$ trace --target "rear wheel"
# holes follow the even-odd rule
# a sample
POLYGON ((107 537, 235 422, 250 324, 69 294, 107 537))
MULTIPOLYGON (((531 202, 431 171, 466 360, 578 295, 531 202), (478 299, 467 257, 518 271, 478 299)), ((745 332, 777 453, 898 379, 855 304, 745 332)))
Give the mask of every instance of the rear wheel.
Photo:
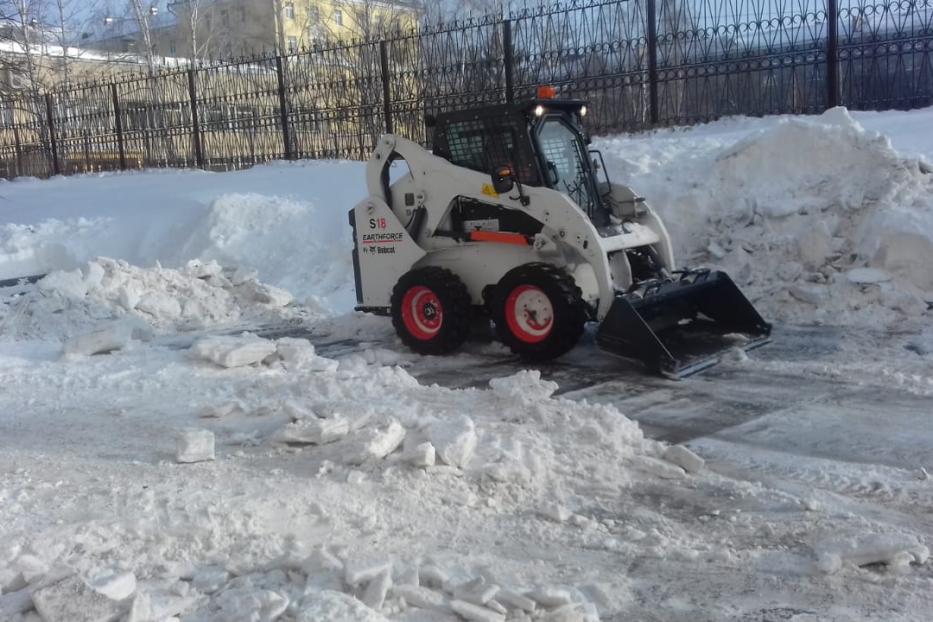
POLYGON ((490 308, 499 338, 515 353, 527 359, 540 361, 555 358, 567 352, 575 346, 582 334, 586 320, 586 307, 579 289, 571 277, 562 270, 548 264, 534 263, 515 268, 503 277, 492 293, 490 308))
POLYGON ((410 271, 401 277, 393 290, 391 301, 393 325, 402 341, 410 348, 420 354, 435 355, 449 353, 462 345, 469 335, 471 320, 471 298, 465 286, 459 278, 449 270, 436 267, 426 267, 410 271))

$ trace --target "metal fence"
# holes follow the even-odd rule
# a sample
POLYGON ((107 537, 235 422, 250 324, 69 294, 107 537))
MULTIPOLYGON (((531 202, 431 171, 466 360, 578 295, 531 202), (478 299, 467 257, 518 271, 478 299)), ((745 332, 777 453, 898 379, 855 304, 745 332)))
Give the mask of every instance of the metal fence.
POLYGON ((316 158, 367 158, 380 132, 394 131, 431 145, 424 115, 485 103, 511 101, 531 96, 538 84, 556 85, 562 94, 590 101, 589 128, 595 133, 641 130, 661 126, 690 124, 738 114, 816 113, 838 104, 855 109, 912 108, 933 105, 933 0, 571 0, 393 34, 382 40, 324 45, 289 55, 255 57, 57 89, 42 95, 0 102, 0 175, 8 178, 149 167, 199 167, 224 171, 275 159, 316 158))

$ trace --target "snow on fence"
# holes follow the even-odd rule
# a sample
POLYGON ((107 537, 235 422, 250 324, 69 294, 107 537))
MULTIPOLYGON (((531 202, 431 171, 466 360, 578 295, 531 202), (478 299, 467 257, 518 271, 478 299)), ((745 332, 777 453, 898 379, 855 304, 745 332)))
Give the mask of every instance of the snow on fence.
POLYGON ((6 178, 154 167, 197 167, 219 170, 242 168, 273 159, 322 158, 366 159, 380 133, 391 130, 431 145, 424 114, 479 104, 510 101, 530 96, 538 84, 556 84, 563 94, 590 101, 590 128, 596 133, 640 130, 658 126, 688 124, 739 114, 816 113, 840 104, 853 109, 917 108, 933 104, 933 0, 748 0, 737 4, 708 0, 570 0, 394 33, 380 40, 327 44, 291 54, 247 58, 61 88, 40 95, 0 101, 0 175, 6 178))

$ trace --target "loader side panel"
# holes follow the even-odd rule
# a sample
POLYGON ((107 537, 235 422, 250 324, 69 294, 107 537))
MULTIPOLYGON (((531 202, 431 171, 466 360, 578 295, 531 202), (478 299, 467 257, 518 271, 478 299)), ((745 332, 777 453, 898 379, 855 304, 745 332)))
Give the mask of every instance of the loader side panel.
POLYGON ((359 265, 360 301, 358 308, 366 310, 387 310, 391 304, 391 292, 400 277, 407 272, 425 255, 425 251, 417 245, 403 225, 385 202, 370 198, 358 204, 353 211, 356 253, 359 265))
POLYGON ((355 290, 357 305, 363 306, 363 299, 361 273, 359 251, 359 243, 357 233, 355 209, 351 209, 348 213, 348 219, 351 227, 353 240, 352 261, 353 266, 355 290))

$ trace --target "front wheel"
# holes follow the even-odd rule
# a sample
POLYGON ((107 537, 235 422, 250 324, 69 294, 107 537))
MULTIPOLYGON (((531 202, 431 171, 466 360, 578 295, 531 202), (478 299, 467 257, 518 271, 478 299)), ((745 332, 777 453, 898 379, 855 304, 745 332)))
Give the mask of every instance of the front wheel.
POLYGON ((574 347, 582 335, 586 319, 586 306, 582 299, 582 294, 572 278, 562 270, 548 264, 534 263, 521 266, 510 271, 499 282, 493 292, 490 308, 499 338, 515 353, 529 360, 540 361, 552 359, 562 355, 574 347))
POLYGON ((419 354, 433 355, 446 354, 460 347, 470 334, 472 304, 470 295, 462 281, 449 270, 435 267, 413 269, 401 277, 393 290, 391 300, 393 325, 404 344, 419 354))

